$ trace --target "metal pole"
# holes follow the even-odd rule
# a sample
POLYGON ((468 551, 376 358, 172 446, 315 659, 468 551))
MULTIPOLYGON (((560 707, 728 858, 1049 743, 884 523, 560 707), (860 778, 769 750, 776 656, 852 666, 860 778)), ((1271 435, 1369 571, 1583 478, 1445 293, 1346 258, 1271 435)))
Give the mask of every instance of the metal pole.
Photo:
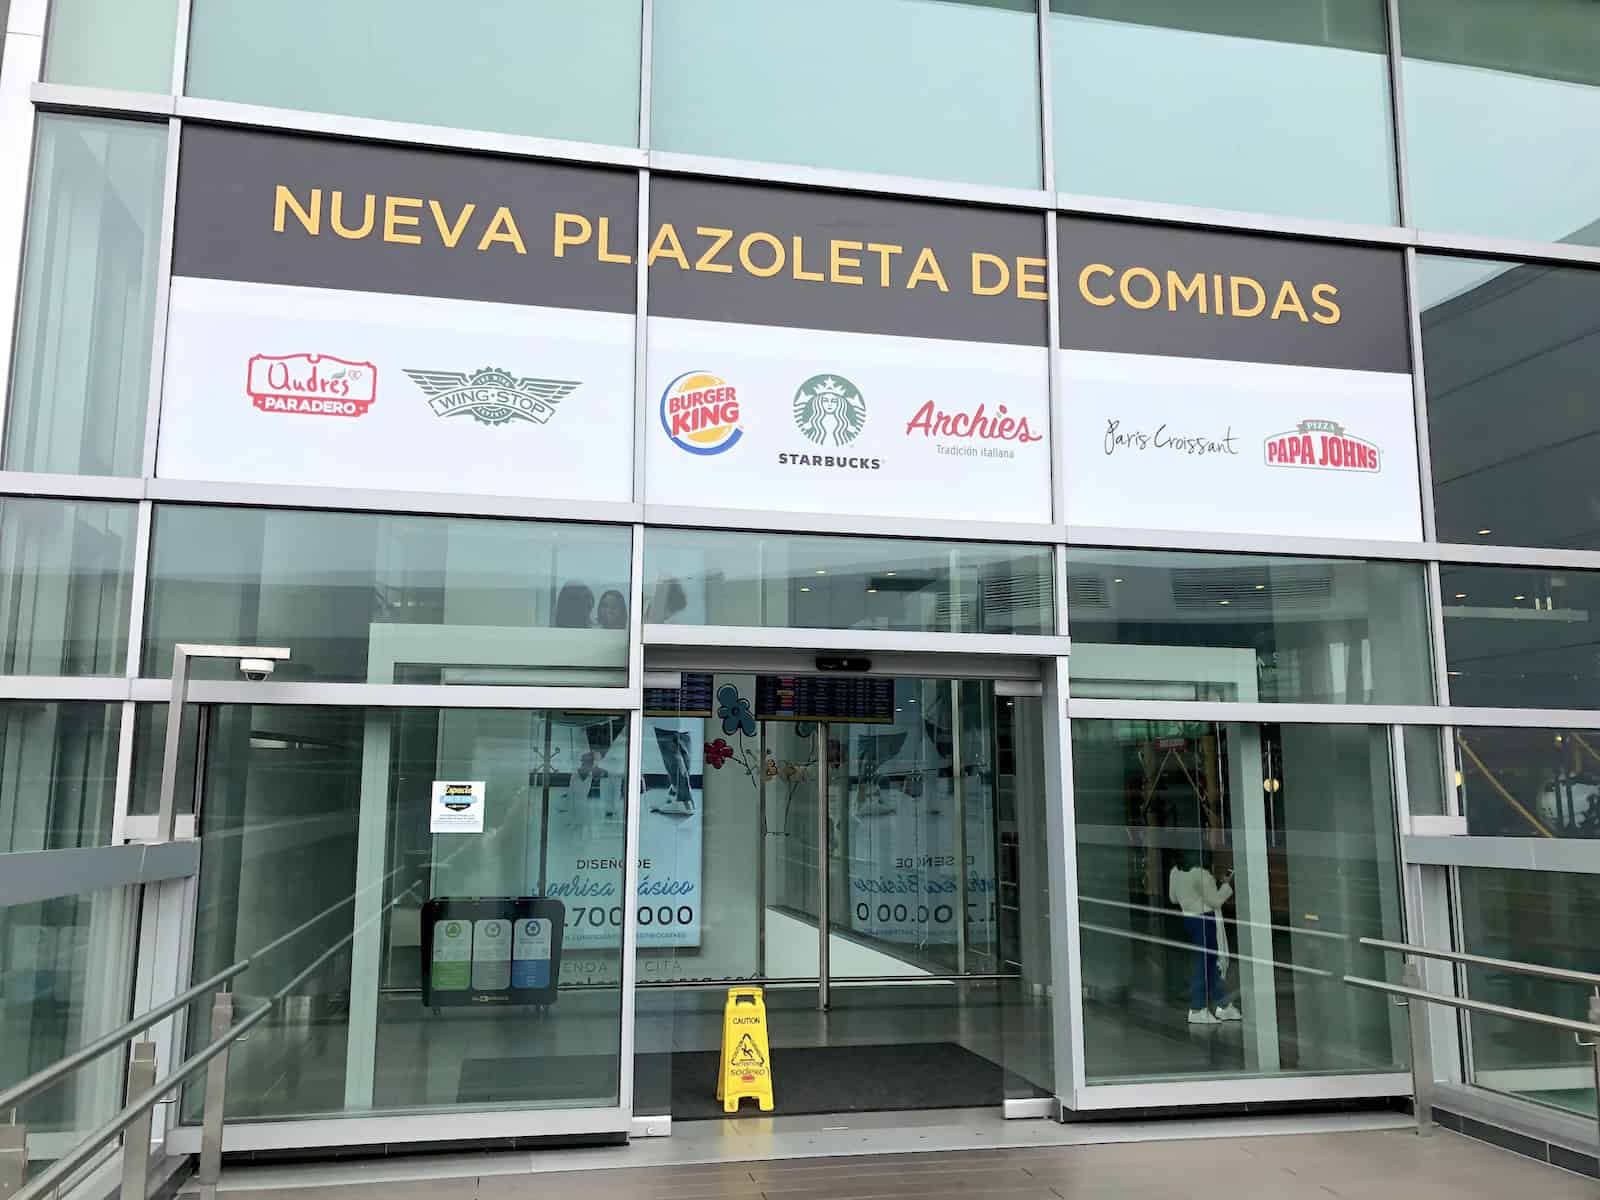
MULTIPOLYGON (((125 1128, 123 1144, 123 1167, 120 1194, 121 1200, 145 1200, 148 1181, 152 1115, 151 1109, 147 1108, 125 1128)), ((127 1098, 130 1103, 153 1087, 156 1080, 155 1043, 145 1040, 134 1044, 128 1070, 127 1098)))
POLYGON ((26 1140, 26 1126, 17 1122, 18 1111, 14 1109, 10 1112, 8 1124, 0 1125, 0 1200, 4 1200, 19 1191, 25 1182, 27 1165, 26 1140))
POLYGON ((175 825, 175 789, 180 753, 182 716, 185 704, 188 683, 189 657, 184 646, 180 644, 174 648, 171 684, 168 706, 167 723, 159 804, 156 842, 172 841, 175 825))
MULTIPOLYGON (((1416 1124, 1418 1136, 1430 1136, 1433 1128, 1432 1109, 1433 1079, 1426 1002, 1419 1000, 1397 1001, 1408 1010, 1409 1030, 1416 1124)), ((1421 965, 1412 959, 1404 964, 1402 980, 1404 986, 1418 990, 1424 989, 1421 965)))
MULTIPOLYGON (((1593 1062, 1593 1071, 1597 1112, 1597 1126, 1600 1126, 1600 1038, 1596 1038, 1590 1045, 1593 1062)), ((1600 1025, 1600 988, 1596 988, 1588 1002, 1587 1019, 1591 1025, 1600 1025)))
POLYGON ((818 765, 818 813, 817 836, 818 871, 818 1010, 825 1012, 829 1009, 830 935, 829 896, 830 886, 829 835, 830 765, 830 725, 826 722, 819 722, 816 735, 820 738, 818 765))
POLYGON ((758 957, 757 978, 765 979, 767 971, 767 946, 766 919, 768 907, 766 888, 766 862, 770 840, 767 813, 768 798, 767 755, 767 722, 761 721, 758 727, 758 776, 757 780, 758 802, 757 856, 756 860, 757 876, 758 957))
POLYGON ((968 911, 969 895, 962 739, 961 685, 959 680, 951 680, 952 745, 951 758, 953 818, 954 824, 954 856, 956 860, 957 890, 956 934, 957 938, 957 974, 964 975, 968 969, 968 911))
MULTIPOLYGON (((198 1182, 203 1186, 215 1187, 220 1176, 225 1101, 230 1051, 226 1049, 208 1063, 199 1167, 197 1173, 198 1182)), ((221 992, 215 996, 212 1009, 211 1040, 215 1042, 226 1036, 234 1023, 234 996, 229 992, 221 992)))

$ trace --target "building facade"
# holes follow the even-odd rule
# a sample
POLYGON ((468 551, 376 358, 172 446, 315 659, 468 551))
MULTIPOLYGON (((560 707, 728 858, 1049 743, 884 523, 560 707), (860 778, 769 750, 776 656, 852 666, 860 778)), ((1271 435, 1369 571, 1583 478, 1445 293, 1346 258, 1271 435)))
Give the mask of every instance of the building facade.
MULTIPOLYGON (((763 985, 780 1112, 977 1106, 1012 1117, 1387 1099, 1410 1092, 1405 1016, 1344 976, 1399 980, 1399 958, 1366 938, 1595 970, 1600 893, 1600 544, 1591 381, 1600 362, 1600 19, 1581 0, 1293 0, 1276 6, 1075 0, 821 0, 797 7, 717 0, 248 3, 243 0, 14 0, 0 29, 0 1086, 24 1077, 125 1018, 230 967, 240 1005, 276 1008, 231 1057, 226 1148, 241 1151, 652 1133, 712 1115, 726 989, 763 985), (176 647, 286 649, 271 674, 195 657, 175 770, 163 766, 176 647)), ((1595 1106, 1586 1054, 1559 1034, 1433 1015, 1438 1074, 1560 1120, 1595 1106)), ((116 1109, 119 1065, 104 1061, 26 1111, 40 1156, 116 1109)), ((1582 1018, 1580 988, 1439 968, 1429 986, 1582 1018)), ((210 1040, 201 1009, 160 1032, 167 1065, 210 1040)), ((198 1146, 194 1090, 163 1119, 171 1147, 198 1146)))

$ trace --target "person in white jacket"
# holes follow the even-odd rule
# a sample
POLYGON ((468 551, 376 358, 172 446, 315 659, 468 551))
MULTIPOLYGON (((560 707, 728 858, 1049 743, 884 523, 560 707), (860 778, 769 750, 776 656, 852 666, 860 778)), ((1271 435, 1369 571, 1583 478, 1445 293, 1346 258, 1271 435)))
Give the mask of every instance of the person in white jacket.
POLYGON ((1209 869, 1196 863, 1173 866, 1169 874, 1169 901, 1181 910, 1186 934, 1195 951, 1191 967, 1188 1024, 1207 1025, 1242 1020, 1242 1013, 1228 995, 1224 978, 1227 951, 1226 934, 1221 925, 1221 908, 1233 895, 1231 869, 1219 885, 1209 869))

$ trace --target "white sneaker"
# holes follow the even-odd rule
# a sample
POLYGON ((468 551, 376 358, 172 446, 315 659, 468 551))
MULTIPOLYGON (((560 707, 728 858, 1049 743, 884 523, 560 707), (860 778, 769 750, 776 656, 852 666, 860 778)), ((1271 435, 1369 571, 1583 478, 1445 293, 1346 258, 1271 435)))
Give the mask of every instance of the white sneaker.
POLYGON ((1221 1023, 1209 1010, 1202 1009, 1198 1010, 1190 1010, 1188 1014, 1188 1025, 1213 1025, 1221 1023))
POLYGON ((1220 1022, 1237 1022, 1242 1021, 1242 1013, 1236 1005, 1230 1004, 1215 1009, 1215 1017, 1220 1022))

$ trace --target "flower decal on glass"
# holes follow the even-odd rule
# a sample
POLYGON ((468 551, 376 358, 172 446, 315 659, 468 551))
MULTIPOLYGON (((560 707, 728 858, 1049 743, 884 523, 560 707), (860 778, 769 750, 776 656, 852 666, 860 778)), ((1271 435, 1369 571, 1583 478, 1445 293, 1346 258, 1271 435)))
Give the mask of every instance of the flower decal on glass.
POLYGON ((748 701, 738 695, 737 688, 731 685, 725 685, 718 690, 717 696, 718 702, 717 715, 721 718, 723 733, 730 735, 740 733, 748 737, 754 737, 757 732, 757 725, 748 701))
POLYGON ((714 769, 720 769, 733 756, 734 751, 724 739, 718 738, 704 745, 704 757, 705 765, 714 769))

